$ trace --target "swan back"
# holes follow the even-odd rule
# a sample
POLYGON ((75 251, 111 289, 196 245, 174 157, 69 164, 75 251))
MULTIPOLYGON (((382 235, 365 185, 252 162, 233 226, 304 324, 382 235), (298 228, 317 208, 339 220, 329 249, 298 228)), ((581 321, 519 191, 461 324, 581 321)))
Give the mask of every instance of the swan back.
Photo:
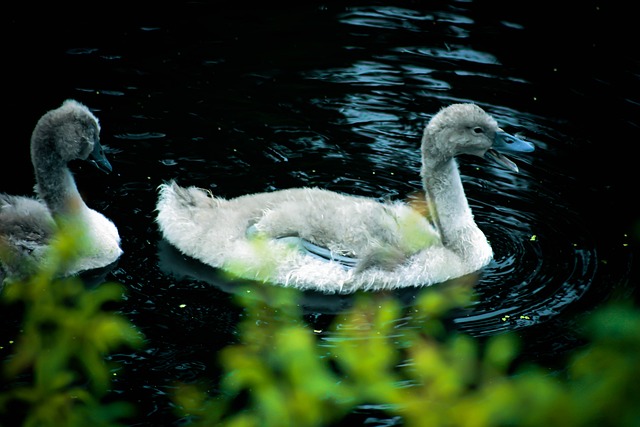
POLYGON ((425 127, 422 140, 424 203, 430 211, 426 216, 401 201, 387 202, 315 188, 295 188, 242 196, 227 200, 195 187, 181 188, 174 180, 159 187, 157 223, 164 238, 183 253, 214 267, 219 267, 243 278, 329 293, 347 293, 359 290, 377 290, 430 285, 476 272, 490 262, 493 252, 484 234, 475 222, 465 195, 455 156, 466 154, 487 157, 514 171, 515 165, 497 151, 505 146, 531 151, 532 145, 504 133, 493 118, 474 104, 454 104, 439 111, 425 127))

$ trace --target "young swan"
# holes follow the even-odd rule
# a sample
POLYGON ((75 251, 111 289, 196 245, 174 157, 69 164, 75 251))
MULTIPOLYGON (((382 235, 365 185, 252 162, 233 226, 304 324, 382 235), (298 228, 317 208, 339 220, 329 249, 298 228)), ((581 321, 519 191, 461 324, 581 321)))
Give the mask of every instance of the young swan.
POLYGON ((98 120, 87 107, 73 100, 66 100, 60 107, 44 114, 37 123, 31 136, 31 155, 36 181, 35 189, 36 197, 31 197, 0 194, 0 287, 5 277, 10 280, 26 279, 43 263, 49 262, 48 249, 56 232, 63 223, 72 227, 83 238, 78 243, 78 251, 72 262, 61 271, 60 275, 72 275, 82 271, 108 266, 122 254, 118 230, 110 220, 98 212, 87 207, 78 191, 76 184, 67 164, 74 159, 89 160, 101 170, 107 173, 113 169, 104 155, 99 139, 100 126, 98 120))
POLYGON ((430 285, 475 272, 490 262, 493 252, 485 236, 475 223, 464 192, 455 157, 460 154, 470 154, 488 158, 515 172, 518 167, 497 151, 531 152, 534 145, 503 132, 492 117, 475 104, 453 104, 439 111, 426 126, 422 140, 422 174, 429 219, 404 202, 380 202, 373 199, 337 193, 317 188, 296 188, 243 196, 227 200, 195 187, 182 188, 173 181, 160 185, 157 207, 157 223, 164 238, 183 253, 212 266, 228 270, 239 277, 328 293, 349 293, 358 290, 377 290, 430 285))

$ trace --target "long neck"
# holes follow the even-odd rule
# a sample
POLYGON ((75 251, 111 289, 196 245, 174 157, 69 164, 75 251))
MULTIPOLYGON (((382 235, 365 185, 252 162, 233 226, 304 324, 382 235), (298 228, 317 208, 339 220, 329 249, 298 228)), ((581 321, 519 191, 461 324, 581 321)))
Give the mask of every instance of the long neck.
POLYGON ((423 173, 423 185, 428 199, 427 203, 438 227, 445 245, 458 240, 462 232, 470 227, 476 229, 475 223, 465 195, 456 160, 451 158, 440 163, 434 164, 425 159, 423 173))
POLYGON ((51 149, 53 141, 50 140, 46 141, 39 141, 32 146, 32 158, 36 181, 35 189, 37 194, 46 204, 54 217, 58 215, 71 215, 79 212, 85 205, 79 193, 73 176, 66 163, 55 151, 51 149))

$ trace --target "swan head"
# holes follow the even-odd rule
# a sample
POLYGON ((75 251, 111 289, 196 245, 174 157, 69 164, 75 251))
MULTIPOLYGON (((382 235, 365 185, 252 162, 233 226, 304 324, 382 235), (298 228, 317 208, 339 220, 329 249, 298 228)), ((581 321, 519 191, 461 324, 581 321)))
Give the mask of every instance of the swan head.
POLYGON ((41 117, 36 126, 32 135, 32 159, 37 159, 45 153, 64 163, 79 159, 89 161, 102 171, 107 173, 111 172, 112 168, 104 153, 100 140, 100 125, 98 120, 86 106, 74 100, 68 99, 58 108, 50 111, 41 117))
POLYGON ((441 164, 460 154, 468 154, 486 158, 510 170, 518 172, 517 166, 502 153, 529 152, 534 150, 534 144, 509 134, 503 131, 495 120, 481 108, 474 104, 453 104, 440 110, 430 121, 426 127, 423 136, 422 151, 424 163, 434 165, 441 164))

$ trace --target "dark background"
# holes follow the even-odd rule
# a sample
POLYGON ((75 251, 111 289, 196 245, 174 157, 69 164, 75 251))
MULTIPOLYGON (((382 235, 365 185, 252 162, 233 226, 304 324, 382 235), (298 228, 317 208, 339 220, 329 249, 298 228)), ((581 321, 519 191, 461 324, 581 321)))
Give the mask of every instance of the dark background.
MULTIPOLYGON (((611 280, 602 278, 570 312, 585 312, 618 294, 637 299, 637 269, 634 264, 638 241, 638 170, 636 154, 640 116, 640 56, 633 10, 615 2, 553 2, 407 1, 263 3, 205 2, 157 2, 25 3, 2 6, 2 92, 5 105, 0 120, 3 133, 0 158, 0 191, 29 195, 34 185, 27 145, 34 125, 43 112, 58 107, 64 98, 76 98, 94 109, 102 124, 102 138, 115 171, 109 177, 82 165, 74 165, 80 188, 88 202, 112 218, 121 231, 125 254, 109 278, 124 284, 129 293, 124 312, 145 332, 150 344, 140 355, 115 355, 134 375, 122 377, 114 386, 139 405, 141 416, 136 425, 160 425, 168 419, 167 387, 173 380, 194 381, 201 376, 215 377, 216 369, 210 364, 219 349, 234 339, 239 312, 224 293, 197 280, 179 281, 157 270, 158 234, 153 219, 157 183, 177 176, 220 191, 226 196, 298 185, 331 183, 334 187, 362 194, 375 193, 357 175, 359 161, 367 162, 366 129, 344 125, 336 111, 306 101, 326 96, 328 105, 344 94, 362 94, 356 83, 337 87, 322 80, 299 77, 310 70, 337 69, 357 59, 377 58, 382 62, 389 51, 378 46, 442 46, 458 39, 472 51, 489 52, 500 61, 491 80, 468 78, 450 90, 451 95, 521 112, 521 123, 541 123, 532 135, 538 138, 539 171, 556 171, 559 200, 540 199, 537 203, 542 224, 563 223, 557 218, 544 216, 549 204, 568 205, 584 225, 575 239, 595 241, 598 254, 616 255, 603 270, 611 280), (450 25, 445 13, 421 23, 422 27, 391 31, 372 25, 353 28, 340 24, 350 10, 392 6, 426 14, 445 11, 470 18, 473 24, 450 25), (348 139, 338 157, 311 145, 307 151, 289 143, 287 136, 326 133, 328 140, 348 139), (449 33, 457 27, 469 32, 461 36, 449 33), (175 309, 181 302, 188 302, 186 310, 175 309), (344 163, 350 166, 340 181, 344 163)), ((409 82, 388 107, 411 132, 439 106, 438 91, 410 94, 420 84, 409 82)), ((527 328, 526 338, 540 346, 530 351, 546 363, 576 342, 559 328, 567 318, 527 328)), ((380 187, 401 193, 404 185, 382 180, 380 187)), ((439 76, 454 84, 443 59, 439 76)), ((560 251, 544 253, 546 257, 564 259, 560 251)), ((376 167, 400 170, 394 162, 376 167)), ((402 19, 388 21, 403 29, 402 19)))

